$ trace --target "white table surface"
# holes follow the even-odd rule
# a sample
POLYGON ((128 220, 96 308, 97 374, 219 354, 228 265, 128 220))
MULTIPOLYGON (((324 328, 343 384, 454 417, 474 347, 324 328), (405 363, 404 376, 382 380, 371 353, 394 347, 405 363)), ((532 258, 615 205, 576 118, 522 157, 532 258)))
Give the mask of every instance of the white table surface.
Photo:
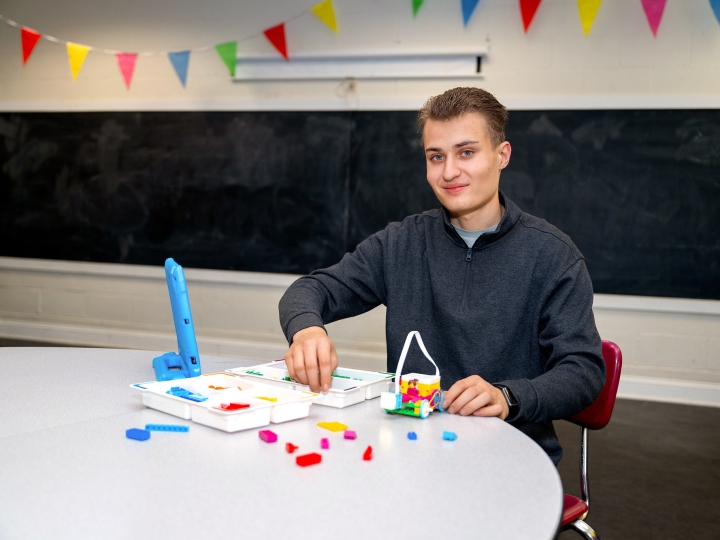
MULTIPOLYGON (((140 396, 128 385, 155 379, 150 360, 160 353, 148 351, 58 348, 0 348, 0 538, 4 540, 169 538, 174 539, 243 538, 299 540, 396 538, 513 540, 555 538, 562 509, 562 487, 556 468, 538 445, 501 420, 433 413, 427 420, 384 413, 377 398, 342 410, 312 405, 309 418, 268 426, 279 435, 277 444, 261 442, 255 429, 230 434, 143 407, 140 396), (139 442, 125 438, 126 428, 143 428, 146 423, 189 424, 189 433, 153 433, 149 441, 139 442), (344 422, 359 435, 354 441, 316 426, 322 420, 344 422), (305 468, 295 465, 296 454, 321 452, 323 463, 305 468), (458 433, 454 443, 442 440, 443 429, 458 433), (366 446, 373 445, 373 460, 361 460, 366 446), (295 454, 285 453, 286 441, 301 446, 295 454), (320 450, 320 438, 330 438, 330 450, 320 450), (416 431, 419 440, 408 441, 407 431, 416 431)), ((228 358, 202 356, 203 373, 258 363, 228 358)))

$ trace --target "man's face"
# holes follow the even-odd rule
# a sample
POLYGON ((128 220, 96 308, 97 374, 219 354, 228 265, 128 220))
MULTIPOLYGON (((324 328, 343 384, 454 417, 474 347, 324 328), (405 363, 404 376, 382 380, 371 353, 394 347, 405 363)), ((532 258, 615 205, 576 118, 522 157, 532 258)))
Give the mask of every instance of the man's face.
POLYGON ((490 140, 485 118, 478 113, 470 112, 448 121, 428 120, 425 125, 423 135, 427 169, 427 180, 441 203, 449 211, 451 218, 471 218, 494 204, 497 199, 500 171, 509 163, 510 145, 506 141, 495 147, 490 140))

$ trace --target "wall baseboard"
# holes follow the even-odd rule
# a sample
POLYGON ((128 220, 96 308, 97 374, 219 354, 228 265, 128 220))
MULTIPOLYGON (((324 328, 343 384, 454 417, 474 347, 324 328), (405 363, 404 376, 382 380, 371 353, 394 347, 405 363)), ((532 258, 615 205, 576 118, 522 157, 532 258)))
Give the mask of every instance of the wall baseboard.
MULTIPOLYGON (((6 320, 0 319, 0 337, 62 345, 109 348, 124 348, 163 351, 176 351, 175 335, 108 328, 6 320)), ((715 407, 720 407, 720 384, 706 383, 634 376, 627 375, 621 378, 618 394, 619 398, 715 407)), ((286 350, 285 343, 256 342, 210 337, 198 337, 198 344, 201 354, 207 354, 267 362, 283 357, 286 350)), ((339 349, 338 354, 344 366, 379 371, 386 369, 386 355, 339 349)))
POLYGON ((654 378, 633 376, 622 376, 618 391, 618 398, 652 401, 712 407, 720 407, 720 384, 654 378))

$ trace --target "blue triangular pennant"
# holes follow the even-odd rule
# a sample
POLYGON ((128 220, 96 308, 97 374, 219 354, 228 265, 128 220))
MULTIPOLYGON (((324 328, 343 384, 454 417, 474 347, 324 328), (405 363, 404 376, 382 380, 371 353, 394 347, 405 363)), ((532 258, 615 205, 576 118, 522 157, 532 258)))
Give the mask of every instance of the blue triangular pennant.
POLYGON ((187 73, 189 61, 190 51, 184 51, 182 52, 168 53, 168 56, 175 70, 175 71, 184 88, 186 85, 187 73))
POLYGON ((464 25, 467 26, 468 22, 472 15, 476 7, 480 0, 461 0, 462 10, 463 13, 464 25))
POLYGON ((720 0, 710 0, 710 4, 719 23, 720 23, 720 0))

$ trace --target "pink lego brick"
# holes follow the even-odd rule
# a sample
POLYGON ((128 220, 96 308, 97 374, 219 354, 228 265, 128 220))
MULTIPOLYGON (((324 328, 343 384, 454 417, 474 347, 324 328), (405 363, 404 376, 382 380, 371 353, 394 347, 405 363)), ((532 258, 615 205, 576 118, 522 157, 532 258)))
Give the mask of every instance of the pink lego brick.
POLYGON ((321 448, 326 450, 329 449, 329 440, 326 438, 322 438, 321 441, 321 448))
POLYGON ((353 440, 357 438, 356 432, 352 430, 346 430, 344 433, 344 438, 346 439, 353 440))
POLYGON ((269 430, 260 430, 259 433, 259 437, 264 441, 267 443, 272 443, 276 442, 278 438, 277 435, 273 431, 269 430))

